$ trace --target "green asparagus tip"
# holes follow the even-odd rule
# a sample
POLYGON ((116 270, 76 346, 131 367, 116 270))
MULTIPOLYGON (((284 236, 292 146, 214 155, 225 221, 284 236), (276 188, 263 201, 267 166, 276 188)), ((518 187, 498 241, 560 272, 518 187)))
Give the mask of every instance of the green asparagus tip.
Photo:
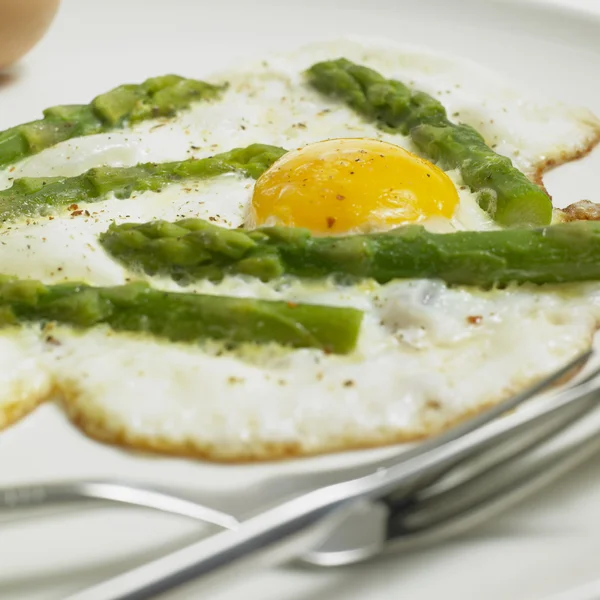
POLYGON ((176 342, 197 342, 207 339, 221 340, 229 344, 253 343, 258 344, 276 343, 295 348, 316 348, 327 352, 343 354, 351 352, 356 346, 362 319, 361 311, 351 308, 303 304, 247 298, 167 292, 157 290, 142 282, 114 287, 92 287, 84 284, 72 283, 48 286, 36 281, 0 276, 0 325, 13 325, 25 322, 56 322, 86 329, 104 323, 116 331, 138 332, 150 334, 176 342))
POLYGON ((328 237, 313 237, 308 230, 282 227, 273 227, 247 231, 225 229, 198 219, 187 219, 173 223, 162 222, 113 224, 100 238, 100 242, 111 255, 130 269, 142 271, 150 275, 169 275, 183 284, 200 279, 219 280, 229 275, 244 275, 268 281, 285 275, 310 279, 335 276, 344 280, 373 279, 380 283, 403 278, 425 278, 440 279, 448 283, 488 287, 513 283, 558 283, 600 280, 600 222, 591 221, 567 223, 541 228, 514 228, 490 231, 464 231, 442 234, 431 233, 417 225, 404 226, 382 233, 328 237))
POLYGON ((174 75, 150 78, 141 84, 130 84, 122 85, 106 93, 96 97, 90 104, 57 106, 46 109, 42 119, 13 127, 0 133, 0 168, 37 153, 58 143, 72 138, 106 132, 144 120, 161 117, 168 117, 198 101, 207 101, 217 98, 227 85, 215 85, 174 75))

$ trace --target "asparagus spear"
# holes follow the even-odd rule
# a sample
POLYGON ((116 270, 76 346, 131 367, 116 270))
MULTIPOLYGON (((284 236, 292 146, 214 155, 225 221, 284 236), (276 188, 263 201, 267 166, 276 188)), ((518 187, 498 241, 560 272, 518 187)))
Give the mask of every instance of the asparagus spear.
POLYGON ((261 344, 273 342, 288 346, 317 348, 336 353, 349 353, 355 346, 362 318, 361 311, 350 308, 302 304, 234 297, 165 292, 154 289, 144 282, 115 287, 93 287, 76 283, 47 286, 38 281, 18 279, 2 276, 0 280, 0 325, 11 325, 26 321, 54 321, 84 328, 105 323, 116 331, 145 332, 174 341, 194 342, 207 338, 222 340, 231 343, 251 342, 261 344))
POLYGON ((534 229, 526 228, 489 231, 468 231, 434 235, 418 225, 402 226, 389 232, 335 237, 313 237, 308 230, 282 227, 265 228, 249 231, 224 229, 198 219, 185 219, 173 223, 158 221, 141 224, 114 224, 99 238, 105 249, 119 261, 131 268, 140 269, 151 275, 167 274, 184 283, 201 278, 218 280, 229 274, 241 274, 268 280, 287 275, 309 278, 333 276, 356 278, 371 278, 382 283, 398 278, 437 278, 452 284, 487 286, 514 282, 553 283, 600 280, 600 222, 574 222, 534 229))
POLYGON ((174 115, 177 111, 188 107, 192 102, 216 98, 222 90, 224 86, 217 86, 201 81, 185 78, 175 75, 166 75, 148 79, 140 84, 128 84, 120 86, 95 98, 89 105, 65 105, 52 107, 44 111, 44 118, 13 127, 0 133, 0 167, 37 153, 59 142, 76 137, 105 132, 147 119, 174 115))
POLYGON ((470 126, 449 121, 443 105, 434 98, 423 92, 411 90, 401 82, 387 79, 375 71, 343 59, 315 63, 307 72, 309 82, 319 91, 342 100, 355 110, 366 117, 377 121, 383 127, 409 136, 423 155, 437 162, 444 169, 459 169, 465 184, 473 191, 479 193, 479 203, 498 223, 508 226, 540 226, 550 224, 552 215, 551 200, 544 191, 513 166, 509 158, 499 155, 487 146, 482 136, 470 126))
POLYGON ((139 164, 133 167, 106 167, 94 168, 76 177, 23 178, 15 180, 11 187, 0 192, 0 222, 22 216, 33 217, 52 207, 67 206, 75 202, 91 202, 103 199, 107 193, 112 192, 120 199, 129 198, 134 191, 158 191, 167 184, 188 179, 205 179, 229 172, 237 172, 256 179, 276 160, 286 152, 281 148, 259 144, 244 147, 203 159, 190 159, 178 162, 139 164))

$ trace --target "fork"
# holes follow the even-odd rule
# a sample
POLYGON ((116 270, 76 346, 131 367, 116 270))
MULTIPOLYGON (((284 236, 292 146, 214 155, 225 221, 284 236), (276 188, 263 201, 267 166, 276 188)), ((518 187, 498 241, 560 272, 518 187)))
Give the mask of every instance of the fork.
POLYGON ((536 459, 535 451, 546 446, 596 405, 598 370, 568 390, 559 392, 503 419, 491 421, 547 388, 590 357, 586 353, 524 392, 404 454, 386 462, 385 468, 360 477, 312 491, 247 519, 234 531, 223 532, 73 596, 71 600, 120 600, 150 597, 200 575, 222 576, 243 560, 247 568, 262 560, 275 564, 302 556, 305 562, 320 565, 346 564, 374 556, 385 550, 400 549, 439 540, 472 526, 559 475, 597 449, 595 430, 563 448, 536 459), (326 549, 333 536, 374 511, 381 513, 384 525, 367 544, 362 543, 356 548, 326 549), (318 546, 328 538, 325 548, 318 546))

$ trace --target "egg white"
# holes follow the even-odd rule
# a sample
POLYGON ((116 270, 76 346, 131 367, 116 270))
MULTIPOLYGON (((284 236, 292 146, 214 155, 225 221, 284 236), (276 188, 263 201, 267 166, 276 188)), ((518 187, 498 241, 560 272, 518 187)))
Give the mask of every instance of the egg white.
POLYGON ((600 315, 598 306, 586 307, 578 295, 570 298, 561 291, 525 289, 484 292, 448 288, 439 282, 407 281, 342 289, 331 282, 308 285, 296 283, 281 291, 265 286, 227 280, 210 291, 298 301, 354 306, 366 312, 357 349, 349 356, 327 355, 315 349, 291 350, 270 346, 225 351, 217 345, 201 347, 120 334, 101 328, 81 333, 59 326, 52 334, 61 343, 52 369, 70 415, 95 437, 128 445, 224 460, 270 459, 415 440, 438 431, 486 405, 494 403, 565 363, 588 347, 600 315))
POLYGON ((2 367, 0 371, 0 429, 14 422, 32 410, 40 403, 48 398, 53 390, 53 377, 47 361, 51 353, 52 341, 42 335, 38 327, 34 326, 11 328, 4 330, 0 336, 0 359, 2 367))
MULTIPOLYGON (((397 78, 440 99, 452 119, 475 126, 497 152, 510 157, 518 168, 533 178, 550 161, 557 163, 585 152, 600 136, 600 121, 587 110, 537 98, 513 87, 495 74, 470 61, 436 54, 424 49, 382 41, 356 38, 312 45, 291 53, 251 62, 235 69, 213 74, 212 81, 229 81, 229 87, 220 101, 200 102, 173 118, 143 122, 130 129, 65 141, 0 172, 0 189, 8 187, 15 178, 26 176, 76 175, 90 168, 103 165, 128 166, 147 161, 160 162, 206 156, 256 142, 269 143, 291 149, 328 138, 365 137, 381 139, 418 153, 410 139, 399 134, 383 132, 341 103, 324 97, 305 83, 303 71, 316 61, 343 56, 381 71, 385 76, 397 78)), ((461 187, 460 177, 454 176, 455 185, 461 187)), ((467 199, 468 191, 460 196, 467 199)))
MULTIPOLYGON (((144 447, 223 460, 282 457, 411 440, 428 435, 526 385, 589 346, 600 319, 600 306, 594 286, 526 287, 504 290, 451 289, 439 282, 408 281, 340 287, 334 281, 269 283, 234 277, 217 284, 203 280, 187 287, 185 291, 351 306, 366 312, 357 349, 348 356, 326 355, 317 350, 248 346, 227 352, 218 344, 175 344, 139 335, 117 334, 102 327, 83 332, 59 325, 50 332, 33 327, 0 331, 0 356, 7 356, 2 375, 7 381, 0 396, 0 426, 26 412, 57 389, 70 416, 94 437, 144 447)), ((138 124, 134 129, 69 140, 0 172, 0 189, 21 176, 75 175, 98 165, 122 166, 206 156, 257 142, 292 148, 334 137, 372 137, 415 150, 407 137, 382 132, 336 101, 326 99, 305 84, 301 72, 316 60, 345 56, 438 96, 452 115, 477 127, 493 145, 532 177, 548 159, 574 155, 593 144, 599 132, 598 120, 585 111, 534 100, 471 63, 381 42, 342 41, 316 46, 219 74, 213 80, 226 79, 231 83, 221 102, 198 104, 174 118, 138 124)), ((254 181, 234 174, 207 181, 167 185, 161 193, 143 192, 121 201, 111 197, 44 217, 7 224, 0 229, 0 258, 4 272, 52 283, 76 279, 95 285, 119 285, 134 279, 149 279, 158 288, 182 291, 172 280, 129 272, 105 253, 96 237, 113 222, 200 217, 232 229, 245 224, 254 181)), ((430 220, 425 226, 435 231, 496 228, 454 171, 449 173, 461 200, 452 220, 430 220)))

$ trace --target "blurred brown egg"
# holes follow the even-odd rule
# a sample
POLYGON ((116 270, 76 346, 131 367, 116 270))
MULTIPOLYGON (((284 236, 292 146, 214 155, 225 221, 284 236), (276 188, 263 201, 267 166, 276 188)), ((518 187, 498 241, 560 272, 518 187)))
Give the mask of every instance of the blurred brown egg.
POLYGON ((9 66, 28 52, 45 34, 56 13, 60 0, 0 0, 0 69, 9 66))

